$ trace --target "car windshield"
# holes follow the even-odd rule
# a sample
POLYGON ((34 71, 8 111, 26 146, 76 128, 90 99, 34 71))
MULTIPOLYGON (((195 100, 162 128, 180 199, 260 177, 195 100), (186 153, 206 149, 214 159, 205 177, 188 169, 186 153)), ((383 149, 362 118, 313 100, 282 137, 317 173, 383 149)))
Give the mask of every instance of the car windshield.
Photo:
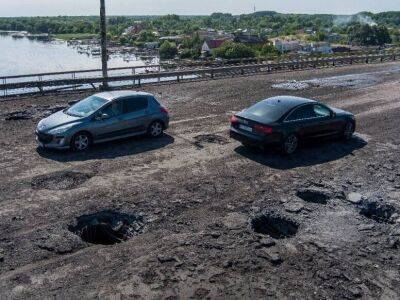
POLYGON ((82 117, 86 117, 92 114, 108 102, 107 100, 96 96, 91 96, 75 104, 68 109, 67 108, 66 113, 73 116, 82 117))
POLYGON ((263 119, 264 121, 268 122, 274 122, 280 119, 286 111, 285 107, 281 105, 277 105, 273 103, 268 103, 268 101, 262 101, 254 105, 247 110, 247 113, 251 113, 253 115, 263 119))

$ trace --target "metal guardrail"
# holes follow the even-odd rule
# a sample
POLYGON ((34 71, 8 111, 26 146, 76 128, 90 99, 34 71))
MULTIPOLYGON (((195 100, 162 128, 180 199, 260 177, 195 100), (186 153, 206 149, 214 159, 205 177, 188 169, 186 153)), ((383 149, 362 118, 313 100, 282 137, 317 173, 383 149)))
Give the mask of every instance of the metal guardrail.
MULTIPOLYGON (((301 60, 273 63, 258 63, 228 66, 214 67, 205 67, 201 65, 197 68, 192 68, 175 71, 162 71, 162 65, 153 65, 118 68, 110 68, 109 71, 118 70, 127 70, 132 69, 132 75, 122 75, 110 76, 106 79, 109 83, 122 82, 130 82, 124 85, 138 85, 164 82, 202 79, 206 78, 211 79, 219 77, 230 76, 244 75, 281 70, 295 70, 328 66, 348 65, 355 63, 362 63, 381 62, 398 59, 400 53, 393 54, 382 54, 326 58, 301 60), (141 74, 136 74, 136 69, 140 68, 147 70, 152 68, 158 71, 152 72, 148 71, 141 74)), ((75 74, 80 74, 101 71, 100 70, 83 70, 66 72, 46 73, 16 76, 0 77, 0 91, 3 91, 3 96, 8 96, 8 91, 17 90, 17 92, 9 95, 11 96, 25 94, 27 89, 37 89, 37 91, 30 91, 29 94, 59 91, 69 89, 75 89, 84 86, 88 89, 90 88, 97 89, 96 85, 102 84, 103 79, 101 76, 95 77, 87 77, 77 78, 75 74), (59 79, 43 80, 43 76, 68 75, 69 73, 70 78, 59 79), (35 77, 39 80, 12 82, 8 82, 9 79, 31 78, 35 77)))

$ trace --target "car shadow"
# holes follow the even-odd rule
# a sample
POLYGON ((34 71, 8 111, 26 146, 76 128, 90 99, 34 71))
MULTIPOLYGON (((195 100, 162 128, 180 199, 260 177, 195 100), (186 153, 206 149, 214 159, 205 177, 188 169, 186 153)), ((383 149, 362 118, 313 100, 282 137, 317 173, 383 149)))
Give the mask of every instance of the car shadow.
POLYGON ((327 140, 317 141, 304 143, 295 153, 289 156, 283 154, 277 149, 269 149, 263 150, 255 148, 249 148, 241 146, 235 149, 235 152, 243 156, 260 164, 270 167, 274 169, 285 170, 301 167, 311 166, 315 165, 322 164, 340 159, 349 155, 354 155, 353 151, 363 148, 368 144, 365 140, 358 136, 354 136, 350 141, 327 140))
POLYGON ((135 137, 104 143, 94 145, 87 151, 83 152, 61 151, 49 149, 37 148, 37 151, 40 156, 44 158, 60 162, 83 161, 97 159, 111 159, 119 157, 128 156, 147 152, 162 148, 174 143, 174 138, 167 134, 165 134, 159 138, 135 137))

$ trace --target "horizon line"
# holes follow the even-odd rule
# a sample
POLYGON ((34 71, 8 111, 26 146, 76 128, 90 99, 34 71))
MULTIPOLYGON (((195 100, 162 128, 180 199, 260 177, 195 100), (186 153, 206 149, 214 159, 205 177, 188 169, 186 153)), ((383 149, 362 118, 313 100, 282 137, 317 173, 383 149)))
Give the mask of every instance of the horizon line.
MULTIPOLYGON (((214 14, 228 14, 234 16, 249 15, 264 12, 268 12, 280 14, 285 15, 321 15, 344 16, 352 16, 364 13, 369 13, 376 14, 394 12, 400 12, 400 11, 392 10, 378 12, 366 11, 361 11, 351 14, 329 13, 307 13, 285 12, 272 11, 264 10, 259 11, 237 14, 226 12, 221 12, 217 11, 209 14, 178 14, 174 13, 156 14, 152 15, 152 14, 135 15, 125 14, 108 14, 107 17, 161 17, 171 15, 186 17, 205 17, 210 16, 214 14)), ((0 18, 27 18, 44 17, 42 18, 49 17, 98 17, 98 14, 89 14, 85 15, 77 14, 72 14, 68 15, 31 15, 9 16, 0 16, 0 18)))

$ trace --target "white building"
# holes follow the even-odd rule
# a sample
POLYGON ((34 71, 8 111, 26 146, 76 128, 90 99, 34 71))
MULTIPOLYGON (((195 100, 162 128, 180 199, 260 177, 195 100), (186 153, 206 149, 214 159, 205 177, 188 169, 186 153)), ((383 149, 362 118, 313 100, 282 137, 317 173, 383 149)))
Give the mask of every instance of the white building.
POLYGON ((333 52, 332 49, 331 45, 328 43, 322 42, 318 42, 316 43, 312 43, 311 46, 312 52, 315 52, 325 54, 330 54, 333 52))
POLYGON ((296 51, 300 49, 300 45, 299 41, 286 41, 278 39, 275 39, 273 42, 274 47, 281 53, 286 52, 296 51))

